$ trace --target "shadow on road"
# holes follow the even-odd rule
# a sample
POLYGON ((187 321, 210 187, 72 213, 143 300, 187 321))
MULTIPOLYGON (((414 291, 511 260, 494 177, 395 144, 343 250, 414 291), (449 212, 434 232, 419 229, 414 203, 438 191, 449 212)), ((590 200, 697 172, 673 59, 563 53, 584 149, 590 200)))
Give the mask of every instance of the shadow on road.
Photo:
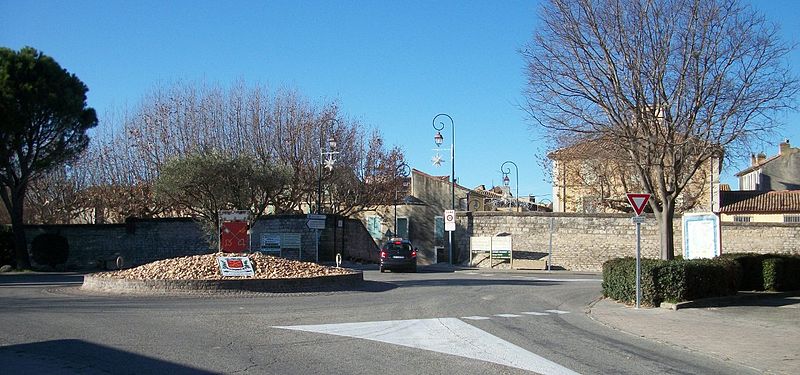
POLYGON ((21 285, 28 285, 33 286, 42 284, 67 284, 82 283, 83 281, 84 274, 80 273, 15 273, 11 274, 0 274, 0 286, 21 285))
POLYGON ((0 348, 0 362, 3 368, 3 372, 9 374, 42 374, 69 373, 92 374, 133 373, 146 374, 212 374, 212 372, 162 360, 148 357, 110 347, 91 343, 82 340, 67 339, 6 346, 0 348))

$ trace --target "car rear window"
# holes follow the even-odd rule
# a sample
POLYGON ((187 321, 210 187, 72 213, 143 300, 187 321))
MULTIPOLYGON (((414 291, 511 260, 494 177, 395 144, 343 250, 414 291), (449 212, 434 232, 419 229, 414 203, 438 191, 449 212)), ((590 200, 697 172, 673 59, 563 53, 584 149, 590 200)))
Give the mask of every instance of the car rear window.
POLYGON ((406 243, 397 244, 393 243, 389 243, 384 248, 387 252, 392 253, 407 254, 411 253, 411 248, 410 244, 406 243))

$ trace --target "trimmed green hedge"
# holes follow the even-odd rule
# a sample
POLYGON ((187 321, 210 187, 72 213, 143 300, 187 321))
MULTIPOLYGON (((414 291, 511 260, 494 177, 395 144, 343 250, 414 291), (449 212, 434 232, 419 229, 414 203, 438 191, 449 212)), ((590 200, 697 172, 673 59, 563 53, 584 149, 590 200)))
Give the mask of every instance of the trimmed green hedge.
POLYGON ((742 275, 737 286, 738 290, 750 290, 761 291, 765 290, 778 291, 800 290, 800 256, 794 255, 770 254, 742 253, 734 253, 730 254, 723 254, 719 258, 729 259, 738 263, 742 269, 742 275))
POLYGON ((742 275, 737 286, 737 290, 764 290, 763 262, 766 257, 766 255, 754 253, 732 253, 719 255, 719 258, 732 260, 738 263, 741 267, 742 271, 742 275))
MULTIPOLYGON (((737 280, 740 270, 738 264, 733 261, 725 259, 701 260, 674 260, 670 261, 647 259, 642 259, 641 279, 642 297, 641 301, 642 305, 657 306, 663 301, 672 302, 678 302, 707 297, 731 295, 736 293, 737 280)), ((622 258, 608 261, 603 266, 603 290, 604 296, 628 303, 635 303, 635 258, 622 258)))
POLYGON ((779 257, 767 258, 763 260, 763 283, 765 290, 778 291, 787 291, 800 290, 800 257, 794 256, 783 256, 779 257))

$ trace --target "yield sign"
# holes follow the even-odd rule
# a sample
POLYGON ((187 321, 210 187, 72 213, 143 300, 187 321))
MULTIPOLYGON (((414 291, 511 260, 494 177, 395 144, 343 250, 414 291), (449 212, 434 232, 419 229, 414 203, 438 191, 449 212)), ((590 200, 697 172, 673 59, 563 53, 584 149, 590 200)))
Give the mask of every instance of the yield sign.
POLYGON ((637 216, 641 215, 648 201, 652 194, 646 193, 626 193, 627 198, 629 202, 633 208, 637 216))

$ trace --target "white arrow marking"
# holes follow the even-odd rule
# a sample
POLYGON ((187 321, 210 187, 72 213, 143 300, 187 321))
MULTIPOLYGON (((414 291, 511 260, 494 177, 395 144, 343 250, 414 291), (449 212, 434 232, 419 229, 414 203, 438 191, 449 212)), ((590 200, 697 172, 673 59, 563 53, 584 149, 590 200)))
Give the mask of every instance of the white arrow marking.
POLYGON ((404 346, 475 359, 544 374, 578 374, 573 371, 479 329, 456 318, 387 321, 334 324, 291 326, 276 326, 272 328, 287 329, 357 338, 404 346))

